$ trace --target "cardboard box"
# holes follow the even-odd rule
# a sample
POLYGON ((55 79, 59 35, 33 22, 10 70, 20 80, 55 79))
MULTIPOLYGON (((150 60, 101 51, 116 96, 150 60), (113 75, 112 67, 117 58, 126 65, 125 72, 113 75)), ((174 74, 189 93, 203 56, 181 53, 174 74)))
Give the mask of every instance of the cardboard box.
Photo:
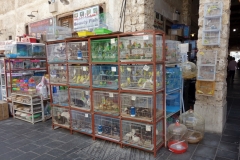
POLYGON ((168 32, 169 34, 178 36, 182 36, 183 34, 183 29, 169 29, 168 32))
POLYGON ((8 103, 4 101, 0 101, 0 120, 8 119, 9 118, 9 114, 8 103))

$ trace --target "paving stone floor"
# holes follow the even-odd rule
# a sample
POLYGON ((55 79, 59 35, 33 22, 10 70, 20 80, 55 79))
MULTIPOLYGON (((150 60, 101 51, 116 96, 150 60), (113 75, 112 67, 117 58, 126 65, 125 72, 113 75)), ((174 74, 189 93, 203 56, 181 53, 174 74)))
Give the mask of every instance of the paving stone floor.
POLYGON ((240 76, 236 75, 234 83, 228 85, 228 107, 227 120, 222 134, 206 133, 203 140, 198 144, 190 144, 188 150, 185 154, 173 154, 165 148, 160 149, 155 159, 152 154, 139 150, 131 148, 121 148, 117 144, 97 139, 95 142, 88 136, 76 133, 75 132, 72 136, 69 131, 65 129, 59 129, 53 130, 51 127, 51 120, 33 125, 23 121, 11 118, 0 122, 0 160, 32 160, 30 159, 39 160, 96 160, 155 160, 153 159, 162 160, 239 160, 240 140, 240 76))

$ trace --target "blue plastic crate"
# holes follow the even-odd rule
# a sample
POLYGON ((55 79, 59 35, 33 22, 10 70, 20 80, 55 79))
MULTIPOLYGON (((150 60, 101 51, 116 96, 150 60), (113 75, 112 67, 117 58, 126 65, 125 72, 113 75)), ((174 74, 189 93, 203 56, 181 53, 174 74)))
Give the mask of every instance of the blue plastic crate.
POLYGON ((172 112, 170 113, 176 112, 180 110, 180 92, 177 92, 170 94, 166 96, 166 111, 168 112, 172 112))

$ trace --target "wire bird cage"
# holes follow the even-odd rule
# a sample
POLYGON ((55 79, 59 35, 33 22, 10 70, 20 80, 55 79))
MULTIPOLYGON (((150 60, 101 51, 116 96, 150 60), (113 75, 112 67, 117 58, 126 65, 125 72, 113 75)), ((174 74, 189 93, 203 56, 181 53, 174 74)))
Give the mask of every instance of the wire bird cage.
POLYGON ((78 111, 72 110, 71 111, 71 116, 72 120, 71 125, 72 129, 75 130, 91 134, 92 132, 92 121, 91 114, 78 111))
POLYGON ((68 62, 78 62, 87 63, 88 61, 88 43, 87 41, 84 41, 80 42, 68 42, 67 45, 67 52, 66 50, 68 57, 68 62))
POLYGON ((64 126, 69 128, 70 126, 70 115, 68 109, 57 107, 53 107, 52 110, 53 124, 56 124, 64 126))
POLYGON ((54 83, 65 84, 67 83, 67 66, 65 65, 55 64, 51 64, 49 65, 50 79, 50 83, 54 83))
POLYGON ((72 37, 72 33, 71 28, 58 26, 48 26, 47 32, 46 35, 46 39, 47 41, 62 40, 66 38, 72 37))
POLYGON ((59 43, 55 44, 51 44, 47 45, 47 57, 48 63, 57 63, 66 62, 67 58, 66 60, 66 55, 65 51, 66 47, 65 48, 65 43, 59 43))
POLYGON ((69 85, 74 86, 88 86, 89 88, 90 83, 90 79, 89 66, 68 66, 69 74, 69 85))
POLYGON ((97 34, 108 34, 113 32, 114 26, 114 20, 111 15, 112 14, 106 13, 102 13, 98 15, 99 21, 99 25, 98 27, 94 29, 94 33, 97 34))
POLYGON ((74 88, 70 88, 70 104, 72 108, 80 108, 86 110, 90 110, 91 103, 90 96, 91 96, 89 90, 81 89, 74 88))

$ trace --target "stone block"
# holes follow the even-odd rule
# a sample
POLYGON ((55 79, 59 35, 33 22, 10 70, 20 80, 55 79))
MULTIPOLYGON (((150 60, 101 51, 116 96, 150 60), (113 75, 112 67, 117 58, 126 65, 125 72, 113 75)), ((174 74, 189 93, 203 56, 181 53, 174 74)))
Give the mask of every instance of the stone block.
POLYGON ((145 4, 145 0, 137 0, 137 4, 141 4, 139 5, 145 4))

